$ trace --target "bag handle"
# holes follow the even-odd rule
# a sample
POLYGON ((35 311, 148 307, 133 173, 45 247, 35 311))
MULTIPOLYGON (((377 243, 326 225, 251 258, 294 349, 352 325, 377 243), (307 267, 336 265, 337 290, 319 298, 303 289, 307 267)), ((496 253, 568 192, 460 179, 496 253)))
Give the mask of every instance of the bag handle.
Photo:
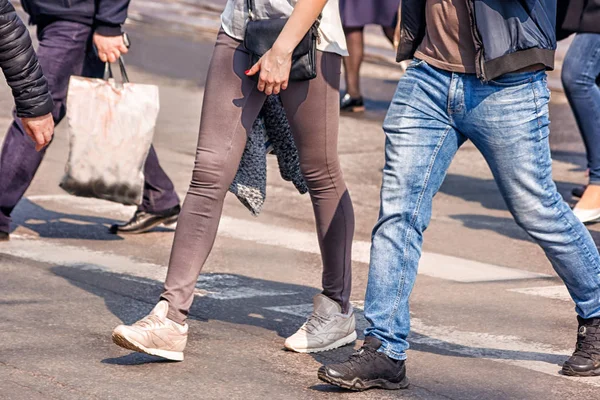
MULTIPOLYGON (((123 57, 121 55, 118 60, 119 65, 120 69, 122 83, 129 83, 129 79, 127 73, 123 57)), ((114 78, 110 62, 106 62, 105 65, 104 78, 102 78, 106 81, 111 78, 114 78)))
MULTIPOLYGON (((248 11, 249 16, 250 20, 255 20, 255 13, 254 15, 255 5, 254 0, 246 0, 248 11)), ((316 22, 320 23, 322 19, 322 13, 320 13, 318 17, 316 22)))

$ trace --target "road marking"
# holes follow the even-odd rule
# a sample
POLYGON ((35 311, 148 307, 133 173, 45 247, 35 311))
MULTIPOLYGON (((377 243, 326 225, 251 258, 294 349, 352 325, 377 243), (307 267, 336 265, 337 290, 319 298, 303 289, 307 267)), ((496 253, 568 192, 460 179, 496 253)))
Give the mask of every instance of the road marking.
POLYGON ((524 288, 508 289, 508 291, 513 292, 529 295, 538 296, 552 299, 565 301, 572 302, 572 299, 565 285, 561 285, 559 286, 552 286, 536 287, 524 288))
MULTIPOLYGON (((543 274, 505 267, 433 253, 423 252, 419 268, 419 274, 450 281, 466 283, 516 280, 550 278, 550 275, 543 274)), ((270 245, 311 254, 320 255, 320 250, 314 233, 249 220, 222 216, 218 235, 234 239, 249 241, 265 245, 270 245)), ((135 208, 127 207, 117 204, 95 199, 87 199, 66 195, 46 195, 44 196, 30 196, 29 200, 35 202, 54 202, 97 213, 114 214, 127 218, 131 216, 135 208)), ((370 242, 355 240, 353 244, 353 261, 369 264, 370 254, 370 242)))
MULTIPOLYGON (((554 376, 572 379, 558 375, 559 366, 570 354, 570 350, 557 350, 545 344, 530 342, 514 336, 493 335, 485 333, 460 331, 454 327, 429 325, 417 318, 412 318, 413 333, 410 339, 411 343, 425 345, 470 357, 479 358, 512 365, 554 376)), ((41 262, 87 270, 114 273, 120 278, 134 281, 145 284, 156 285, 164 281, 166 268, 157 264, 138 261, 130 257, 91 250, 85 248, 58 244, 54 241, 31 239, 21 237, 0 246, 0 253, 21 257, 41 262)), ((198 282, 196 295, 219 300, 235 300, 255 297, 296 295, 297 292, 278 291, 263 287, 245 286, 242 277, 225 274, 203 274, 198 282)), ((312 312, 312 303, 287 306, 265 307, 265 309, 304 318, 312 312)), ((363 302, 353 302, 357 317, 357 329, 362 330, 368 325, 362 311, 363 302)), ((574 379, 573 381, 600 387, 600 379, 574 379)))
MULTIPOLYGON (((167 268, 157 264, 139 261, 127 256, 90 250, 83 247, 68 246, 44 240, 32 239, 19 236, 7 243, 3 243, 0 247, 0 254, 6 254, 45 263, 93 271, 118 274, 120 278, 148 285, 162 284, 166 276, 167 268)), ((298 292, 272 290, 263 286, 259 287, 244 285, 240 277, 227 274, 202 274, 197 282, 195 295, 220 300, 231 300, 278 296, 294 295, 298 292)))
MULTIPOLYGON (((465 356, 507 364, 557 377, 568 379, 573 382, 600 387, 600 378, 574 378, 560 375, 561 364, 571 355, 572 350, 558 350, 546 344, 527 341, 516 336, 500 335, 478 332, 461 331, 449 326, 436 326, 427 324, 422 319, 411 317, 411 334, 409 338, 409 343, 429 346, 449 352, 465 356)), ((274 307, 266 307, 265 309, 305 318, 312 312, 313 304, 301 304, 297 305, 274 307)), ((355 312, 358 332, 363 331, 368 325, 363 313, 363 302, 352 302, 355 312)))

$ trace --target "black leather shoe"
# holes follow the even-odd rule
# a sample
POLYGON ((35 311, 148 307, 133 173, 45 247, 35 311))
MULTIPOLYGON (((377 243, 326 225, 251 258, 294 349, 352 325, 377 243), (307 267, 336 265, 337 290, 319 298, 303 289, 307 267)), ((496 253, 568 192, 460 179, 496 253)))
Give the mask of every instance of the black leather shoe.
POLYGON ((109 230, 114 234, 137 234, 146 232, 161 224, 166 225, 170 225, 176 223, 181 209, 179 205, 178 205, 170 209, 156 213, 150 213, 138 210, 131 219, 127 223, 119 225, 119 224, 112 225, 109 230))
POLYGON ((581 198, 583 195, 587 187, 588 186, 578 186, 580 187, 573 188, 571 194, 572 192, 572 196, 576 198, 581 198))
POLYGON ((327 383, 351 390, 360 391, 375 388, 381 388, 390 390, 403 389, 407 388, 409 384, 406 374, 405 361, 395 360, 382 353, 377 351, 381 345, 381 341, 374 337, 368 335, 364 344, 360 350, 354 354, 345 362, 338 364, 323 366, 319 369, 318 374, 319 379, 327 383))
POLYGON ((579 326, 577 342, 575 351, 571 357, 564 364, 562 370, 563 374, 571 376, 600 376, 600 318, 586 319, 578 317, 579 326))
POLYGON ((340 99, 340 110, 343 112, 361 112, 365 111, 365 107, 363 97, 353 98, 347 93, 340 99))
POLYGON ((0 242, 7 241, 9 241, 10 240, 10 236, 8 232, 4 232, 0 231, 0 242))

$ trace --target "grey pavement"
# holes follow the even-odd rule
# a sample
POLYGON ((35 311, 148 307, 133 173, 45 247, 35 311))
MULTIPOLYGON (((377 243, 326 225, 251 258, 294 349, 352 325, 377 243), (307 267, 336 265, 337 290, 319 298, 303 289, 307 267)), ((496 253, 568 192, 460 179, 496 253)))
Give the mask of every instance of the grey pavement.
MULTIPOLYGON (((196 299, 190 315, 191 334, 184 363, 170 363, 121 349, 112 344, 109 333, 118 323, 135 321, 151 309, 160 293, 174 231, 165 227, 140 236, 113 236, 106 231, 111 222, 128 219, 133 209, 106 202, 72 197, 58 187, 68 153, 66 124, 61 125, 33 184, 14 214, 16 226, 10 243, 0 244, 0 397, 4 399, 353 399, 552 399, 599 398, 600 379, 570 379, 557 373, 576 342, 576 323, 573 306, 540 249, 513 222, 500 197, 484 160, 469 143, 458 154, 435 201, 432 222, 425 236, 425 255, 412 299, 413 329, 408 365, 411 388, 401 392, 374 391, 354 394, 323 385, 315 375, 320 364, 346 358, 353 346, 317 355, 302 355, 283 351, 283 340, 300 325, 320 284, 320 265, 309 199, 279 178, 272 159, 269 165, 268 199, 261 217, 254 218, 230 195, 227 200, 217 242, 197 286, 196 299)), ((205 78, 214 35, 188 32, 176 35, 143 22, 130 25, 134 45, 127 59, 132 82, 159 84, 162 104, 154 142, 163 166, 173 179, 178 192, 184 195, 191 176, 205 78)), ((357 222, 352 299, 363 327, 361 309, 367 277, 369 235, 377 216, 383 154, 382 111, 360 116, 341 117, 340 151, 343 169, 356 209, 357 222)), ((583 146, 563 94, 557 91, 552 95, 552 147, 555 155, 554 178, 566 199, 573 185, 585 183, 583 146)), ((384 109, 393 91, 400 70, 372 63, 364 74, 387 89, 378 91, 384 109)), ((0 91, 0 125, 8 126, 12 101, 5 85, 0 91)), ((600 240, 598 226, 590 227, 594 238, 600 240)))

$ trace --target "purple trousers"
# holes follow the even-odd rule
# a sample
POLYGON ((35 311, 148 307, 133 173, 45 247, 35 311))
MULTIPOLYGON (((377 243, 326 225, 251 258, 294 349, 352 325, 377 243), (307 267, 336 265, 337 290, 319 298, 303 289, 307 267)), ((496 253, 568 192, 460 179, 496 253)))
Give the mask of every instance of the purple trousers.
MULTIPOLYGON (((66 113, 66 102, 69 79, 71 75, 99 78, 103 76, 104 66, 92 49, 92 28, 83 24, 66 21, 55 21, 36 28, 39 45, 37 53, 40 64, 47 79, 54 103, 53 117, 56 125, 62 120, 66 113)), ((9 232, 12 211, 29 186, 45 154, 45 150, 36 152, 32 141, 26 134, 20 119, 15 118, 6 135, 0 157, 0 231, 9 232)), ((173 184, 160 165, 153 146, 150 150, 144 169, 145 181, 143 200, 140 209, 148 212, 159 212, 173 207, 179 204, 179 198, 175 192, 173 184)))

